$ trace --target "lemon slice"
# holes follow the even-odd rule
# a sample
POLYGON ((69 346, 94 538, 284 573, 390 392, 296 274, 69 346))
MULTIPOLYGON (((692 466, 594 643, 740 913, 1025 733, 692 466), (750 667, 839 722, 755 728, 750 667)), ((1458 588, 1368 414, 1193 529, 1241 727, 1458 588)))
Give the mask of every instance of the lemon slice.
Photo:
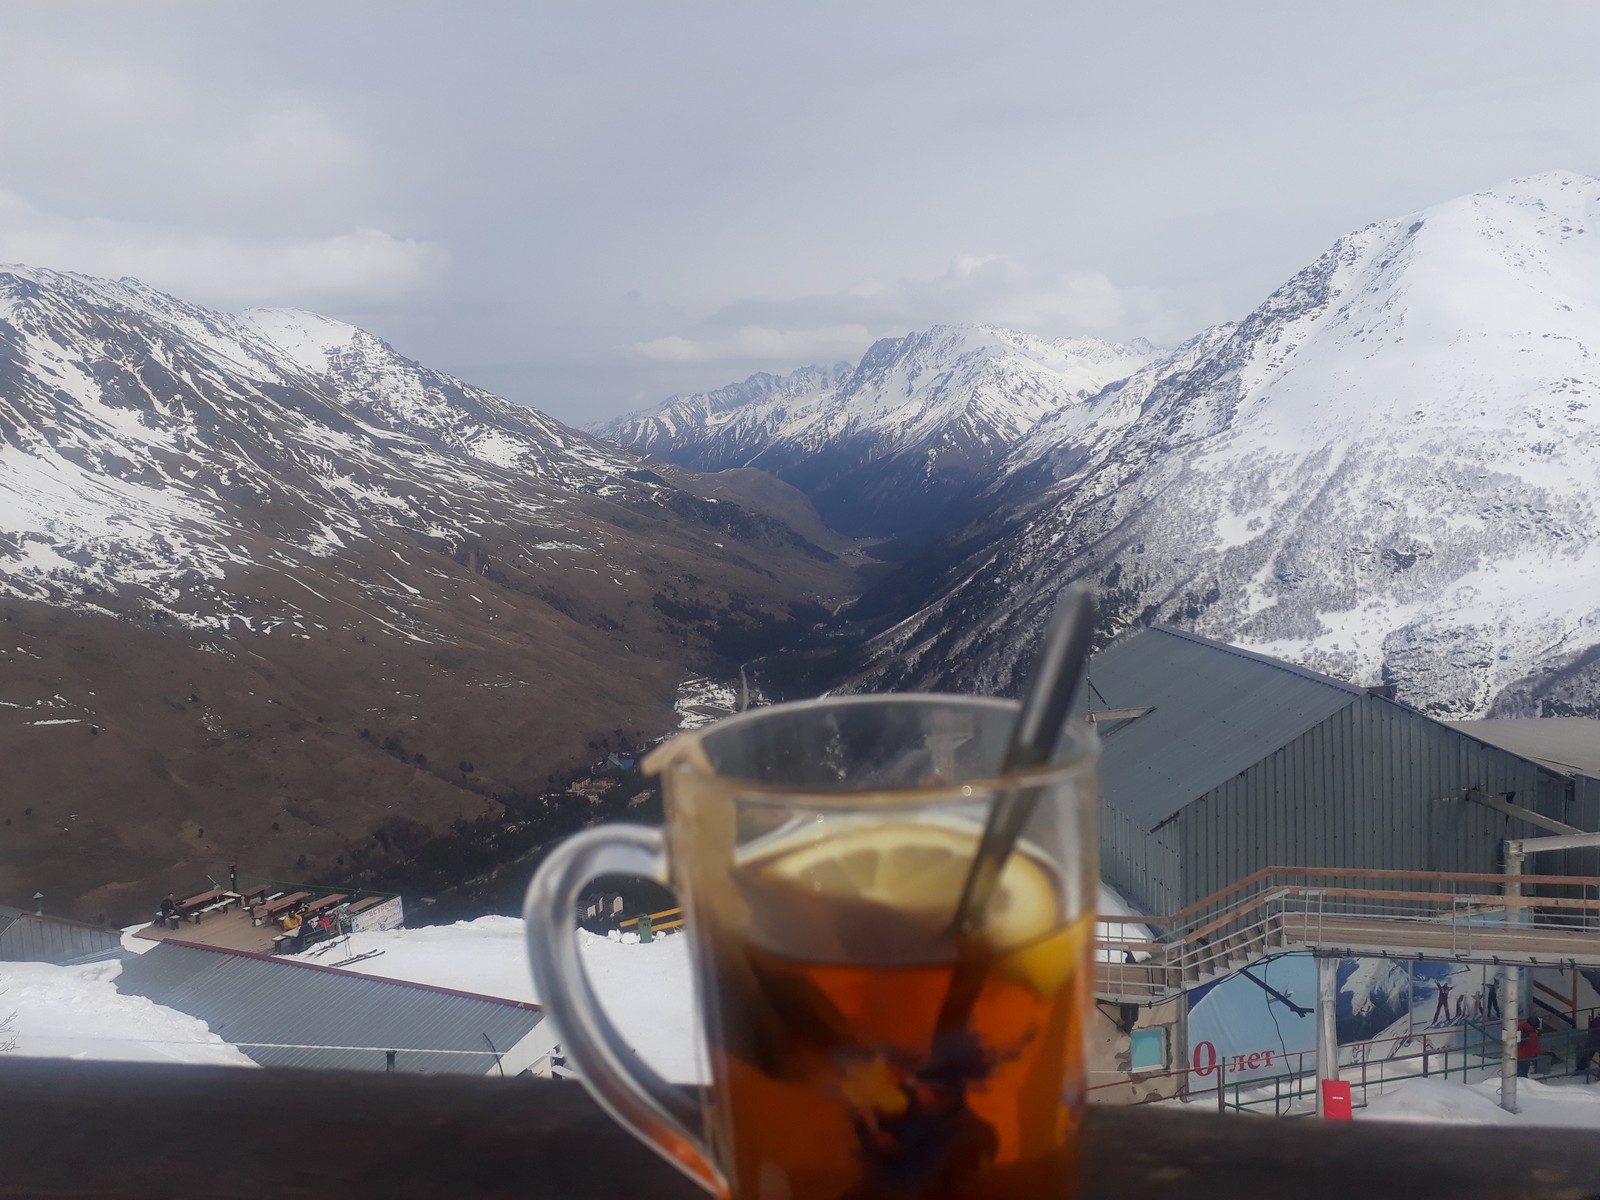
MULTIPOLYGON (((976 851, 977 834, 940 825, 916 823, 887 825, 876 823, 838 832, 787 851, 779 850, 768 859, 763 872, 767 877, 821 897, 864 901, 902 912, 942 920, 951 919, 976 851)), ((1012 947, 1047 932, 1058 922, 1058 890, 1049 873, 1023 852, 1009 856, 989 906, 984 933, 995 948, 1012 947)))
POLYGON ((1002 956, 995 965, 996 975, 1023 983, 1043 998, 1052 996, 1081 970, 1088 961, 1088 954, 1095 932, 1095 914, 1086 913, 1071 923, 1002 956))

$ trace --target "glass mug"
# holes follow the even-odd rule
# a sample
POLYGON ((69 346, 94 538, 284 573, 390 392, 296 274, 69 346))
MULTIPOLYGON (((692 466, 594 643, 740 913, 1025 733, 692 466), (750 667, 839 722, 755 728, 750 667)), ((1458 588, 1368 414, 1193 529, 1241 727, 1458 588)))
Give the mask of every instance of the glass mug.
POLYGON ((1062 1197, 1076 1191, 1077 1143, 1085 1085, 1085 1032, 1092 1003, 1092 949, 1098 878, 1097 738, 1089 725, 1073 723, 1049 766, 1002 778, 998 774, 1018 708, 1012 701, 957 696, 901 695, 816 700, 757 709, 671 739, 644 759, 643 769, 664 781, 665 829, 615 824, 592 828, 558 845, 529 886, 524 912, 536 993, 556 1024, 564 1053, 596 1100, 631 1131, 716 1195, 741 1200, 866 1200, 877 1197, 1062 1197), (645 1065, 605 1017, 582 967, 571 917, 578 897, 598 875, 653 878, 674 888, 683 907, 710 1059, 710 1085, 702 1092, 670 1085, 645 1065), (985 820, 996 799, 1026 791, 1037 799, 980 923, 958 933, 953 920, 985 820))

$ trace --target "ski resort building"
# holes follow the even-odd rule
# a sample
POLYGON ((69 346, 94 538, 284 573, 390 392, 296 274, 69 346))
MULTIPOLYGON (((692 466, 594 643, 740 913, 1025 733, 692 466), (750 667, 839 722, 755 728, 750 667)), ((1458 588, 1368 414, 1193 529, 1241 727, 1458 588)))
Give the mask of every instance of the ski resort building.
MULTIPOLYGON (((1499 743, 1483 731, 1450 727, 1382 694, 1267 657, 1172 628, 1155 626, 1108 647, 1091 661, 1090 715, 1102 733, 1102 874, 1109 885, 1152 914, 1173 913, 1271 865, 1468 872, 1498 872, 1502 841, 1541 832, 1515 816, 1527 811, 1590 831, 1600 827, 1600 788, 1499 743)), ((1595 851, 1578 851, 1589 861, 1558 869, 1593 871, 1595 851)))
POLYGON ((168 939, 127 961, 114 984, 124 994, 138 995, 198 1018, 261 1066, 392 1071, 429 1074, 510 1075, 547 1069, 557 1036, 537 1005, 427 985, 352 973, 313 963, 168 939))
POLYGON ((1600 829, 1600 719, 1579 717, 1546 717, 1530 719, 1495 719, 1447 722, 1452 729, 1535 762, 1570 780, 1572 823, 1587 829, 1600 829))
POLYGON ((90 962, 113 956, 121 950, 120 935, 117 931, 0 904, 0 962, 37 962, 65 965, 90 962))

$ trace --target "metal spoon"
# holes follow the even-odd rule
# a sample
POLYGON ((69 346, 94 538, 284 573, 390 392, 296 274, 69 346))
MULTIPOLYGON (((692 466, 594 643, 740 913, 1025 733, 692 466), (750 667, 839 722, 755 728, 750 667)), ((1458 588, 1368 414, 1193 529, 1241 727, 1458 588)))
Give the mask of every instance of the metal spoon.
MULTIPOLYGON (((1060 596, 1047 628, 1001 768, 1001 776, 1049 764, 1070 712, 1071 702, 1085 674, 1093 625, 1092 593, 1081 584, 1073 584, 1060 596)), ((955 911, 952 929, 962 935, 977 935, 1005 863, 1039 801, 1039 789, 1023 786, 1001 794, 993 804, 955 911)))

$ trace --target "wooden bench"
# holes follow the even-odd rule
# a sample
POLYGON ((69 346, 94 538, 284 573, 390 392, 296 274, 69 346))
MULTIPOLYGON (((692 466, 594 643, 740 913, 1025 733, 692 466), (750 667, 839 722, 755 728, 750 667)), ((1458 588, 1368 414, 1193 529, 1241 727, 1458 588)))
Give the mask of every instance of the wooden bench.
POLYGON ((274 916, 296 906, 309 898, 310 893, 302 891, 285 895, 278 899, 268 902, 263 906, 267 916, 274 916))
POLYGON ((305 911, 307 915, 317 914, 346 900, 347 896, 343 894, 335 894, 322 897, 307 905, 305 911))
POLYGON ((234 902, 231 897, 225 897, 206 906, 193 910, 186 914, 188 919, 198 926, 204 916, 230 908, 234 902))
POLYGON ((386 897, 372 896, 367 896, 351 902, 348 907, 348 911, 352 914, 358 913, 382 903, 387 899, 386 897))
POLYGON ((252 913, 255 924, 259 926, 275 918, 280 914, 294 907, 309 897, 310 893, 302 891, 272 899, 254 908, 252 913))

